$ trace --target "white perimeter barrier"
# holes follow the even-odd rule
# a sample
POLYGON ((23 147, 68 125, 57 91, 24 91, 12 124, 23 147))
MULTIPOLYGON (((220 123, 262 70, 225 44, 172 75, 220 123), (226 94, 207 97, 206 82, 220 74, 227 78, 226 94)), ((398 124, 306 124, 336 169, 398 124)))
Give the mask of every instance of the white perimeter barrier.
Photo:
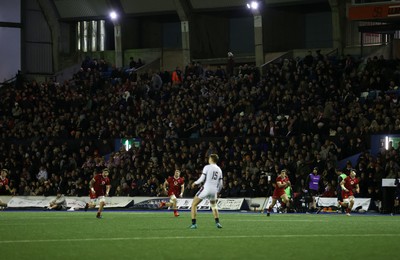
MULTIPOLYGON (((241 210, 245 201, 251 210, 264 210, 272 203, 272 198, 258 197, 260 198, 222 198, 218 199, 217 206, 219 210, 236 211, 241 210), (259 204, 260 206, 256 208, 250 206, 254 204, 259 204)), ((158 207, 159 202, 164 201, 168 201, 169 199, 165 197, 106 197, 106 208, 124 208, 133 203, 133 209, 137 205, 145 205, 145 208, 153 209, 158 207)), ((43 208, 49 205, 52 200, 54 200, 55 196, 44 197, 42 196, 0 196, 0 200, 8 204, 8 208, 43 208)), ((68 208, 76 208, 74 209, 84 208, 85 204, 89 201, 88 197, 66 197, 68 208)), ((337 207, 337 198, 316 197, 318 207, 337 207)), ((355 198, 353 210, 360 207, 364 210, 367 211, 370 204, 370 198, 355 198)), ((177 207, 181 210, 191 210, 192 198, 177 198, 177 207)), ((210 210, 210 204, 208 200, 203 200, 198 206, 198 210, 210 210)), ((279 202, 274 206, 274 212, 280 206, 279 202)))

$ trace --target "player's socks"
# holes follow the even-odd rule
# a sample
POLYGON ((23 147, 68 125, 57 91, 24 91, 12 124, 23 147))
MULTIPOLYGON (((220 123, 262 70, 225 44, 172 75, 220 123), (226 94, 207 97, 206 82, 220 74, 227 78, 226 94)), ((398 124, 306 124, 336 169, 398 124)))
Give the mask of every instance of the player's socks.
POLYGON ((281 212, 283 213, 287 213, 289 208, 288 209, 288 205, 287 204, 282 202, 281 205, 281 210, 282 208, 281 212))
POLYGON ((270 213, 272 209, 272 207, 268 207, 267 210, 267 216, 270 216, 270 213))
POLYGON ((222 228, 222 226, 219 222, 219 218, 215 218, 216 227, 218 228, 222 228))
POLYGON ((196 219, 192 219, 192 225, 196 225, 196 219))

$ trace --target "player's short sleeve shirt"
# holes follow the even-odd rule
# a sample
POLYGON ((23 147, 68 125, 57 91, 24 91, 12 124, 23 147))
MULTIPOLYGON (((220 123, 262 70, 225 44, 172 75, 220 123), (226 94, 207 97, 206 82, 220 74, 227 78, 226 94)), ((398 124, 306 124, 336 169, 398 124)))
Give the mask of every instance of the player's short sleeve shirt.
POLYGON ((179 196, 181 192, 181 188, 184 183, 184 178, 180 177, 176 179, 175 177, 171 176, 167 179, 168 185, 168 196, 175 195, 175 196, 179 196))
POLYGON ((97 196, 104 196, 105 194, 105 187, 108 185, 110 185, 110 181, 108 177, 103 177, 103 175, 102 174, 98 174, 94 177, 95 181, 93 187, 95 191, 97 196))

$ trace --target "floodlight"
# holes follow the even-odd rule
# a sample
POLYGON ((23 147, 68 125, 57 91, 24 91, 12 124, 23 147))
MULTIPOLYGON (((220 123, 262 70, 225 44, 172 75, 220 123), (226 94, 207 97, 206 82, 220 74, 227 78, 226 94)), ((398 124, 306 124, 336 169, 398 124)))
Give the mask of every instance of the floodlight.
POLYGON ((247 8, 253 10, 258 10, 259 6, 259 2, 257 1, 252 1, 248 3, 247 4, 247 8))
POLYGON ((111 11, 109 15, 112 20, 116 20, 118 17, 117 13, 115 11, 111 11))

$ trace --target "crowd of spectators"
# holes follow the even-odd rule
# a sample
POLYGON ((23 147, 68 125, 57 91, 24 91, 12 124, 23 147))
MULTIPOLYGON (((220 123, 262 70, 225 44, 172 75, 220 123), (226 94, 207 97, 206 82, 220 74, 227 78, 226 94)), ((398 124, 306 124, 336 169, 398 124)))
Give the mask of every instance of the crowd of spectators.
POLYGON ((224 173, 224 186, 220 197, 257 197, 271 195, 273 188, 271 183, 282 167, 288 169, 294 192, 300 193, 306 189, 305 179, 314 167, 318 167, 324 183, 321 194, 329 187, 336 187, 337 161, 361 152, 356 164, 349 163, 348 168, 355 168, 359 175, 361 192, 358 196, 379 199, 381 195, 381 178, 397 178, 399 171, 399 149, 397 143, 373 157, 369 151, 371 134, 400 134, 400 111, 397 90, 400 79, 399 61, 375 57, 364 61, 355 59, 349 55, 343 59, 319 56, 279 60, 267 65, 261 78, 259 69, 249 65, 238 65, 231 76, 220 66, 214 69, 197 63, 189 64, 181 73, 182 81, 177 83, 171 79, 172 72, 139 72, 128 75, 113 72, 109 78, 102 74, 103 60, 82 69, 67 82, 46 82, 26 81, 18 86, 1 88, 0 113, 0 167, 9 169, 10 189, 7 194, 44 196, 55 195, 60 188, 67 196, 88 196, 88 183, 94 174, 104 167, 109 167, 112 187, 110 196, 162 196, 162 183, 178 166, 186 182, 185 197, 191 197, 195 193, 190 184, 197 179, 210 153, 217 153, 221 159, 219 163, 224 173), (116 152, 114 141, 120 138, 139 138, 141 144, 126 151, 124 146, 116 152), (374 97, 362 93, 374 93, 374 97))

